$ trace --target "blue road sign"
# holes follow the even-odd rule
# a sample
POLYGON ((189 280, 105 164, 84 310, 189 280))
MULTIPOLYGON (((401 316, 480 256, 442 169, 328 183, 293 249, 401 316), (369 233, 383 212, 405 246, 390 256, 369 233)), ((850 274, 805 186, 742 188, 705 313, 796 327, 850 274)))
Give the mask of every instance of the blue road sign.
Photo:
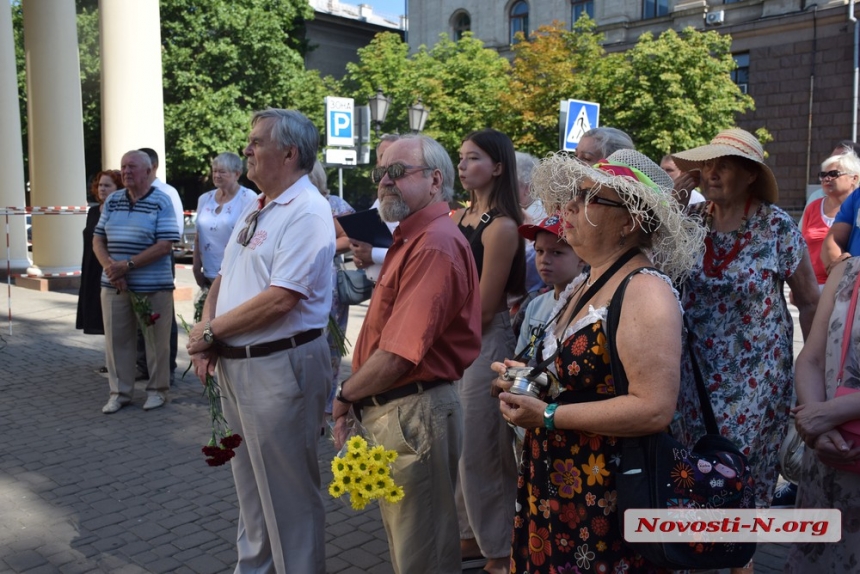
POLYGON ((354 100, 351 98, 339 98, 330 96, 325 98, 326 110, 326 142, 328 146, 334 146, 351 147, 355 145, 354 138, 354 100))
POLYGON ((563 150, 568 151, 574 151, 576 148, 583 134, 599 125, 599 111, 600 105, 596 103, 576 100, 567 100, 567 110, 566 125, 563 140, 563 150))

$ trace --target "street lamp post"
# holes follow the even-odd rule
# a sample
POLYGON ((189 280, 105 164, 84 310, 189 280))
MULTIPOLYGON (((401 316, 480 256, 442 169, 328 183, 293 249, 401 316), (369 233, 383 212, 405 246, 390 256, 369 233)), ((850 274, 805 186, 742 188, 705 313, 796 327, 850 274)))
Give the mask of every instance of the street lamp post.
POLYGON ((368 100, 371 118, 375 125, 376 136, 379 137, 381 125, 384 121, 391 103, 391 99, 385 96, 380 88, 378 88, 377 93, 368 100))
POLYGON ((422 131, 429 115, 430 109, 424 106, 420 97, 419 97, 416 103, 409 107, 408 113, 410 129, 415 133, 418 133, 422 131))

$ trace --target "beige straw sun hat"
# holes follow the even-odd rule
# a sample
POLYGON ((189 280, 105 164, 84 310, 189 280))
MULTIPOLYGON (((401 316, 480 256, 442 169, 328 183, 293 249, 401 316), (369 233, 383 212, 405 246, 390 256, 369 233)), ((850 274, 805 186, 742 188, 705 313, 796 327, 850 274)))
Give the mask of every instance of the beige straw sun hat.
POLYGON ((685 172, 700 169, 706 161, 727 156, 733 156, 745 158, 758 164, 760 176, 753 186, 753 192, 766 201, 774 203, 778 200, 778 187, 775 177, 770 169, 764 162, 764 152, 760 143, 754 135, 742 129, 732 128, 722 131, 715 137, 708 144, 672 155, 678 168, 685 172))

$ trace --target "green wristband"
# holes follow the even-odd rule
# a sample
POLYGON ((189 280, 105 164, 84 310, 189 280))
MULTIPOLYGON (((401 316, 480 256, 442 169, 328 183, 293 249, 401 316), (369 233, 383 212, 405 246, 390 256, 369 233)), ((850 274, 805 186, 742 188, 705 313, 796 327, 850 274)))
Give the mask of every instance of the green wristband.
POLYGON ((543 415, 544 421, 544 425, 548 431, 555 430, 555 425, 554 418, 556 409, 559 405, 557 403, 553 403, 547 405, 543 415))

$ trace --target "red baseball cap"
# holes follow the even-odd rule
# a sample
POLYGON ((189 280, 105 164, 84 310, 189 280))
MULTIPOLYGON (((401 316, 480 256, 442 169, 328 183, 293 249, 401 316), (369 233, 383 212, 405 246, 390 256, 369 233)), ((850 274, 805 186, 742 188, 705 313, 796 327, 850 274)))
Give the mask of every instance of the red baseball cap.
POLYGON ((561 230, 561 217, 557 214, 544 218, 538 225, 528 224, 521 225, 518 229, 519 234, 524 238, 529 240, 534 241, 538 232, 542 231, 550 233, 562 239, 561 230))

